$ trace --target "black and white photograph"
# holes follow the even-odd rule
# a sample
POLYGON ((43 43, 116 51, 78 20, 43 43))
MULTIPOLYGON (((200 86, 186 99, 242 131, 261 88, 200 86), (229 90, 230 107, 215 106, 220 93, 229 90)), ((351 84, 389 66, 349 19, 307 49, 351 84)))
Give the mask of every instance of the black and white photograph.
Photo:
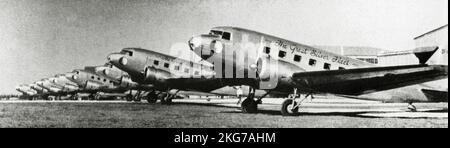
POLYGON ((0 128, 137 128, 180 129, 160 137, 174 143, 197 143, 204 146, 214 142, 268 143, 280 141, 284 136, 276 132, 218 133, 210 135, 195 135, 181 129, 255 129, 316 128, 448 128, 448 0, 0 0, 0 128))

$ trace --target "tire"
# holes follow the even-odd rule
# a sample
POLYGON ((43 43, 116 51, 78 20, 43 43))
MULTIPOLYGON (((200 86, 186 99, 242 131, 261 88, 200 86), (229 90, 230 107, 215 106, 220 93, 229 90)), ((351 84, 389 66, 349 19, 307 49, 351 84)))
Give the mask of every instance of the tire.
POLYGON ((157 95, 155 94, 149 94, 145 97, 147 98, 147 102, 150 104, 153 104, 157 102, 157 95))
MULTIPOLYGON (((290 108, 292 104, 293 100, 291 99, 285 99, 287 100, 283 101, 281 108, 281 114, 284 116, 290 116, 294 115, 298 113, 299 107, 297 106, 297 107, 292 109, 290 108)), ((296 106, 297 104, 298 103, 294 102, 294 106, 296 106)))
POLYGON ((131 95, 128 95, 125 97, 127 102, 131 102, 133 99, 131 95))
POLYGON ((241 104, 241 108, 244 113, 256 113, 257 111, 257 102, 254 100, 250 98, 246 98, 241 104))

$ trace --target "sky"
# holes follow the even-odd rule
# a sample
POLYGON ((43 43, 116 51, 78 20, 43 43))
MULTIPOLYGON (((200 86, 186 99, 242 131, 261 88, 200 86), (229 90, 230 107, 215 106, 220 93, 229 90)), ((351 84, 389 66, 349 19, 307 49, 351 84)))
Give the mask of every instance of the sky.
POLYGON ((108 53, 117 52, 126 47, 139 47, 177 56, 185 56, 190 54, 186 44, 191 36, 208 33, 209 29, 215 26, 234 26, 251 29, 308 45, 324 45, 367 46, 391 50, 405 50, 414 48, 413 38, 419 35, 448 23, 448 0, 442 0, 163 0, 35 0, 0 0, 0 81, 0 94, 16 93, 14 87, 20 84, 31 83, 40 79, 87 66, 105 64, 108 53))

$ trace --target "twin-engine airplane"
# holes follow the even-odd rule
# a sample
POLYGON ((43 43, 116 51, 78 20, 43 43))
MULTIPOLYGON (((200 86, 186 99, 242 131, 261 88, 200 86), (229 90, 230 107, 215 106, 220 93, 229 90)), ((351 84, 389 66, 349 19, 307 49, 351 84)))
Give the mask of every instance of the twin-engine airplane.
MULTIPOLYGON (((219 78, 223 81, 232 81, 239 85, 248 85, 255 89, 260 89, 275 92, 291 94, 289 98, 284 101, 280 112, 284 115, 290 115, 297 112, 302 101, 313 94, 322 93, 328 93, 355 98, 359 95, 401 87, 446 78, 448 77, 448 66, 442 65, 426 65, 425 63, 435 51, 416 54, 419 59, 420 63, 416 65, 380 67, 354 59, 332 53, 316 48, 262 33, 246 29, 234 27, 216 27, 211 29, 210 33, 191 38, 188 43, 191 49, 204 60, 213 63, 216 74, 216 79, 219 78), (306 94, 304 99, 297 101, 301 94, 306 94)), ((251 94, 242 102, 242 110, 245 112, 255 112, 257 109, 257 102, 251 94)), ((410 106, 414 100, 409 100, 410 106)))
MULTIPOLYGON (((257 111, 257 104, 268 95, 275 95, 289 98, 283 102, 281 110, 282 115, 291 115, 297 112, 302 101, 313 94, 328 93, 360 99, 380 100, 376 98, 360 98, 359 95, 411 85, 439 79, 446 78, 448 67, 437 65, 429 66, 424 63, 432 56, 428 53, 418 54, 421 63, 417 65, 402 66, 380 67, 361 61, 335 54, 326 51, 250 30, 232 27, 216 27, 207 35, 193 37, 189 42, 191 49, 203 59, 211 63, 212 65, 205 65, 147 50, 138 48, 125 48, 119 53, 109 54, 108 59, 111 64, 128 73, 133 81, 142 84, 151 84, 159 91, 169 91, 173 89, 204 92, 222 94, 228 91, 217 91, 230 86, 250 86, 247 97, 241 104, 243 112, 253 113, 257 111), (304 98, 297 102, 301 94, 306 94, 304 98)), ((166 95, 166 99, 171 99, 170 95, 166 95)), ((408 100, 409 104, 415 100, 408 100)))
MULTIPOLYGON (((213 78, 215 73, 210 64, 204 64, 182 59, 156 52, 139 48, 126 48, 118 53, 113 53, 108 56, 108 61, 116 67, 128 73, 132 80, 140 85, 150 85, 154 86, 149 90, 148 98, 155 98, 159 99, 164 103, 170 103, 176 94, 208 96, 212 95, 227 96, 236 96, 236 89, 232 87, 234 85, 223 84, 221 80, 213 78)), ((261 96, 268 93, 262 89, 255 92, 255 96, 261 96)), ((248 89, 248 87, 243 87, 242 90, 248 89)))
POLYGON ((36 90, 32 89, 30 85, 20 85, 16 87, 16 90, 22 93, 21 98, 23 98, 33 100, 38 97, 40 96, 38 92, 36 90))

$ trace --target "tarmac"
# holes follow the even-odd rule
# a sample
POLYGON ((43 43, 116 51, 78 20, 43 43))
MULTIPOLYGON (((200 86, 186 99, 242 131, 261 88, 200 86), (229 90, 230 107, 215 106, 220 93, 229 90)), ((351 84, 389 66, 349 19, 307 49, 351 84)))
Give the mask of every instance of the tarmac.
MULTIPOLYGON (((324 115, 336 113, 352 113, 359 117, 388 118, 448 118, 448 103, 417 103, 413 104, 417 107, 417 112, 412 112, 407 109, 408 103, 385 103, 373 101, 367 101, 339 98, 323 98, 319 97, 312 100, 308 99, 304 102, 302 104, 299 110, 300 114, 310 114, 323 113, 324 115)), ((240 105, 237 104, 238 99, 206 99, 177 99, 172 101, 175 103, 190 104, 228 107, 237 109, 235 110, 240 110, 240 105)), ((37 100, 33 101, 23 100, 4 100, 0 102, 1 103, 50 103, 54 102, 75 103, 146 103, 145 99, 140 102, 127 102, 123 100, 101 101, 88 101, 84 100, 80 101, 68 100, 59 100, 53 101, 37 100)), ((261 111, 270 111, 275 112, 280 110, 283 99, 273 98, 265 98, 258 108, 261 111)))

